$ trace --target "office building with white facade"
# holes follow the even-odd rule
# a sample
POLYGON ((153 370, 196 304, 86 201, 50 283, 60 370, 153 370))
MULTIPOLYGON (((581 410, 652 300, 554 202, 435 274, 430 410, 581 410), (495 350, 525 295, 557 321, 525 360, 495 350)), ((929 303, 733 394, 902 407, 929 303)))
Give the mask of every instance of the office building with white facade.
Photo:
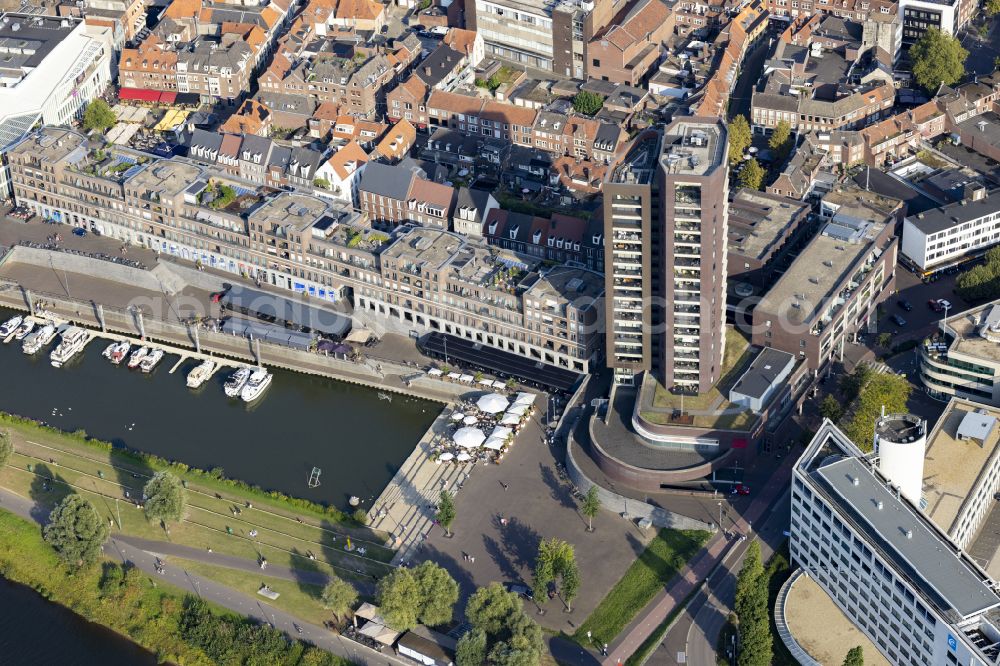
POLYGON ((1000 242, 1000 189, 990 193, 980 186, 972 186, 963 200, 952 204, 905 217, 903 227, 901 249, 905 260, 915 267, 925 272, 941 269, 979 255, 1000 242))
POLYGON ((955 35, 971 18, 978 4, 973 0, 899 0, 898 9, 902 27, 903 44, 908 47, 920 39, 929 28, 935 28, 946 34, 955 35))
MULTIPOLYGON (((869 638, 891 664, 910 666, 986 666, 1000 663, 1000 597, 988 575, 915 505, 906 499, 892 479, 897 470, 883 468, 877 455, 863 453, 833 423, 825 421, 794 468, 792 485, 790 547, 793 561, 824 590, 849 619, 869 638)), ((889 437, 902 443, 921 434, 912 420, 898 419, 899 432, 889 437)), ((909 453, 922 458, 923 446, 914 446, 909 453)))

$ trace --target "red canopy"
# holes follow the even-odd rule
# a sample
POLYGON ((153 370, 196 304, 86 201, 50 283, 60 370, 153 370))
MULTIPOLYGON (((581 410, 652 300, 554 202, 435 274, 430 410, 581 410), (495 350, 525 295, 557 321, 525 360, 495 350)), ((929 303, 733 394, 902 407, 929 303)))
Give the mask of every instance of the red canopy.
POLYGON ((176 101, 177 93, 173 92, 162 92, 159 96, 159 102, 166 104, 172 104, 176 101))
POLYGON ((153 90, 124 87, 121 87, 119 91, 119 100, 132 100, 150 102, 156 102, 160 100, 161 92, 153 90))

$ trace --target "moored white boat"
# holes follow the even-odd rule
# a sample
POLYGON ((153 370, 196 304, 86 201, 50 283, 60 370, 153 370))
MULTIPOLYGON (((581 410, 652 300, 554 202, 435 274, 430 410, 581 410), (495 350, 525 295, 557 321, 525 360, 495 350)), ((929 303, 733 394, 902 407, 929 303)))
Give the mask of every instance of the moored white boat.
POLYGON ((19 315, 16 315, 2 324, 0 327, 0 339, 6 341, 16 330, 23 322, 23 317, 19 315))
POLYGON ((91 338, 90 331, 72 325, 63 331, 61 340, 59 344, 50 354, 51 364, 55 367, 60 367, 66 363, 84 347, 91 338))
POLYGON ((244 366, 237 369, 228 379, 224 387, 224 392, 227 397, 238 397, 246 383, 252 373, 252 368, 244 366))
POLYGON ((187 377, 187 386, 190 388, 197 388, 204 384, 212 375, 216 368, 216 363, 211 360, 205 360, 191 371, 187 377))
POLYGON ((240 393, 240 397, 246 402, 252 402, 260 397, 268 387, 272 381, 273 375, 262 367, 257 367, 253 371, 240 393))
POLYGON ((163 357, 164 353, 162 349, 153 349, 144 357, 140 363, 140 368, 143 373, 151 373, 163 357))
POLYGON ((109 359, 114 365, 119 365, 127 356, 131 348, 131 343, 128 341, 120 341, 115 345, 110 354, 109 359))
POLYGON ((105 358, 110 359, 112 352, 116 349, 118 342, 110 342, 102 352, 102 356, 105 358))
POLYGON ((18 340, 22 340, 34 330, 35 326, 35 321, 26 319, 22 323, 16 330, 14 334, 14 339, 18 340))
POLYGON ((148 355, 150 351, 148 347, 143 346, 132 353, 126 366, 131 369, 138 367, 144 358, 148 355))
POLYGON ((28 335, 24 340, 22 344, 22 351, 26 354, 31 355, 36 353, 44 346, 50 343, 56 334, 56 327, 51 324, 47 324, 41 328, 36 330, 28 335))

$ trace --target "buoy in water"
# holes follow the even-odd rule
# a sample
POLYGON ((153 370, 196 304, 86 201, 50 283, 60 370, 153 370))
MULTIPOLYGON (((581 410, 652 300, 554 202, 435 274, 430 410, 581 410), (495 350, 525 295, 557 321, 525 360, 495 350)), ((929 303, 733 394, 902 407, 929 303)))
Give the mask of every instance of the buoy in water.
POLYGON ((349 502, 350 506, 355 507, 359 506, 360 502, 360 499, 356 496, 352 496, 349 498, 349 502))

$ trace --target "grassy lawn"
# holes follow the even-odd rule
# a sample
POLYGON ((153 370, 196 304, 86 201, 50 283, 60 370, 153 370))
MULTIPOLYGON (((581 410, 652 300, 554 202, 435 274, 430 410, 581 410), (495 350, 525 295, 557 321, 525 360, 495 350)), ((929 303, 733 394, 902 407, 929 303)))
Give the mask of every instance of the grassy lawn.
POLYGON ((722 410, 735 407, 727 398, 730 389, 744 372, 751 359, 750 347, 746 338, 733 327, 726 326, 726 345, 724 353, 722 375, 717 383, 708 391, 702 394, 681 396, 673 393, 659 383, 655 383, 651 407, 648 402, 643 405, 641 416, 649 422, 663 425, 671 423, 672 410, 683 407, 685 414, 693 417, 693 425, 699 427, 714 427, 726 429, 739 429, 750 425, 755 417, 749 410, 722 414, 690 414, 691 411, 722 410))
POLYGON ((170 558, 170 564, 203 576, 254 598, 258 598, 262 604, 269 605, 288 612, 309 622, 319 625, 334 618, 330 612, 323 609, 319 601, 322 591, 322 586, 295 582, 283 579, 258 575, 193 561, 175 558, 170 558), (280 595, 278 599, 273 601, 256 594, 263 583, 280 595))
POLYGON ((0 470, 0 485, 50 507, 73 489, 89 498, 101 514, 114 521, 114 529, 130 535, 157 540, 167 540, 200 549, 210 549, 254 561, 263 556, 273 563, 294 568, 318 568, 328 574, 350 579, 385 573, 393 552, 376 541, 365 541, 364 534, 376 539, 378 535, 359 529, 349 529, 307 510, 298 513, 294 507, 274 507, 279 501, 262 502, 258 496, 227 487, 224 492, 205 491, 201 483, 203 476, 194 481, 181 474, 187 483, 187 512, 183 522, 170 526, 169 535, 157 524, 147 521, 144 513, 125 497, 126 490, 132 498, 141 498, 142 488, 152 470, 129 457, 80 442, 70 435, 60 435, 30 425, 0 424, 0 428, 8 430, 16 450, 7 467, 0 470), (355 546, 366 548, 365 558, 344 551, 348 536, 355 546), (316 555, 317 561, 308 560, 309 551, 316 555), (248 536, 251 530, 258 531, 255 539, 248 536))
POLYGON ((591 631, 595 643, 610 643, 624 628, 655 596, 705 543, 710 536, 709 532, 666 529, 662 529, 572 637, 576 640, 585 644, 587 630, 591 631))
MULTIPOLYGON (((38 525, 0 509, 0 570, 5 578, 29 586, 51 601, 65 606, 84 618, 103 625, 129 638, 154 653, 159 661, 194 666, 209 666, 214 663, 201 649, 186 642, 179 629, 187 593, 136 570, 126 576, 125 583, 115 591, 103 590, 100 583, 107 561, 70 574, 57 559, 53 550, 43 541, 38 525)), ((348 666, 348 661, 293 641, 284 652, 281 664, 307 665, 348 666)), ((213 607, 216 614, 234 617, 222 609, 213 607)))

